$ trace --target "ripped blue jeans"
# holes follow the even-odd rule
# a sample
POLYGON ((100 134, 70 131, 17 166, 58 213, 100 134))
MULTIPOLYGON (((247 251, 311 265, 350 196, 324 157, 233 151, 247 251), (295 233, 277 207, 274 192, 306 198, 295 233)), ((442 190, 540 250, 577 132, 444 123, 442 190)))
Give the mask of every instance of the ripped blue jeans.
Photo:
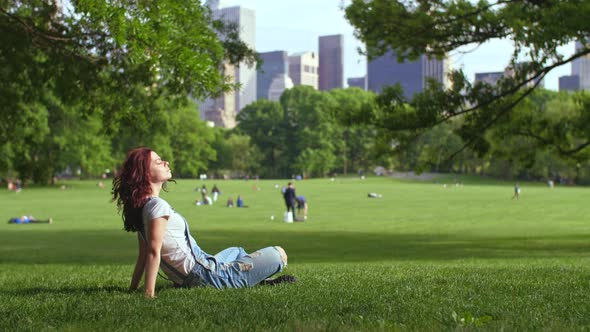
POLYGON ((230 247, 208 258, 209 263, 208 266, 197 263, 188 278, 192 280, 185 286, 212 286, 216 288, 235 288, 250 287, 257 284, 261 281, 283 270, 287 263, 281 257, 278 247, 268 247, 261 249, 249 254, 241 247, 230 247))

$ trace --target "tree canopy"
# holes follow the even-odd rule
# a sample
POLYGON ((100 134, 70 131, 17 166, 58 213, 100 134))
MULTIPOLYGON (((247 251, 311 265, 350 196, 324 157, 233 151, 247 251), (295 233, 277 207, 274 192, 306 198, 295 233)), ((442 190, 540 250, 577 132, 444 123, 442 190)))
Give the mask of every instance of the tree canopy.
MULTIPOLYGON (((414 60, 423 55, 436 58, 442 58, 454 51, 468 46, 473 49, 493 39, 506 39, 512 42, 514 49, 508 66, 513 74, 506 76, 493 86, 483 83, 471 84, 460 69, 449 73, 452 85, 449 89, 434 83, 410 101, 405 101, 395 89, 388 89, 379 98, 378 103, 389 121, 393 122, 388 129, 397 132, 404 131, 413 138, 428 128, 461 118, 460 126, 456 128, 456 133, 463 139, 464 147, 468 146, 483 154, 491 149, 484 139, 484 134, 493 127, 509 120, 509 115, 537 86, 547 73, 559 66, 590 54, 588 39, 590 27, 586 22, 590 14, 590 2, 581 0, 566 1, 554 0, 508 0, 486 1, 454 0, 450 1, 430 0, 405 1, 383 0, 353 0, 346 10, 346 17, 355 28, 355 35, 366 44, 366 53, 369 60, 392 51, 399 61, 414 60), (580 41, 582 45, 572 56, 564 57, 556 49, 574 41, 580 41)), ((565 156, 576 158, 590 143, 590 131, 586 131, 576 146, 558 150, 565 156)), ((537 132, 534 138, 546 145, 556 145, 560 142, 546 132, 537 132)))
POLYGON ((309 176, 323 176, 335 172, 347 173, 349 169, 366 170, 372 163, 371 149, 374 136, 374 131, 366 126, 358 126, 352 122, 341 124, 337 119, 354 118, 371 108, 375 94, 359 89, 335 89, 328 92, 318 91, 308 86, 297 86, 284 92, 279 102, 260 100, 245 107, 238 115, 238 125, 235 130, 239 133, 249 136, 262 156, 258 174, 265 177, 280 177, 298 174, 309 176))
POLYGON ((37 0, 21 1, 0 0, 0 149, 5 152, 1 162, 9 169, 16 169, 21 176, 40 180, 76 160, 74 164, 87 170, 102 169, 113 162, 108 157, 97 163, 93 161, 111 153, 110 144, 117 151, 128 149, 134 145, 150 143, 169 152, 191 147, 192 155, 178 154, 180 160, 188 161, 178 170, 185 174, 193 174, 206 167, 207 159, 215 155, 202 144, 213 140, 196 120, 195 105, 189 115, 184 108, 189 105, 187 97, 202 98, 235 88, 234 83, 227 80, 222 70, 224 62, 253 64, 257 58, 256 53, 238 38, 237 27, 213 19, 209 9, 198 0, 118 1, 75 0, 69 1, 37 0), (188 131, 172 139, 160 133, 175 123, 188 131), (188 163, 202 156, 204 161, 188 163))

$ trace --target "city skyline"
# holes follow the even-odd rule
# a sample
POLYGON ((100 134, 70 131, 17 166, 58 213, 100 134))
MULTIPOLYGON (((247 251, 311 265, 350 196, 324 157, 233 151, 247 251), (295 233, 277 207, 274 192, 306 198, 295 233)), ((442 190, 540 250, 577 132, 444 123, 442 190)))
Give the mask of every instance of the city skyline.
MULTIPOLYGON (((340 9, 341 3, 345 6, 349 4, 351 0, 309 0, 287 1, 255 0, 221 0, 223 6, 242 6, 256 11, 256 48, 257 52, 286 51, 290 54, 308 51, 318 52, 318 36, 342 34, 344 38, 344 82, 349 78, 366 75, 367 71, 366 58, 357 52, 356 48, 362 48, 363 44, 353 36, 353 28, 344 17, 344 11, 340 9)), ((453 69, 462 68, 469 81, 473 82, 476 73, 503 71, 507 65, 512 51, 511 43, 507 40, 494 40, 478 47, 463 48, 455 51, 450 54, 453 69)), ((558 77, 571 74, 571 65, 567 64, 551 71, 545 78, 545 88, 558 91, 558 77)), ((574 53, 574 42, 558 49, 560 53, 567 56, 574 53)))

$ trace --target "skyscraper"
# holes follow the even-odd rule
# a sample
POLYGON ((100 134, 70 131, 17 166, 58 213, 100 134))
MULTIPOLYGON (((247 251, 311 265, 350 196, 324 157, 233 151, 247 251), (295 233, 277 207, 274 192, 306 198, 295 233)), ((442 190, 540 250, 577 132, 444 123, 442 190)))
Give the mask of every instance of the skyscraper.
POLYGON ((580 90, 580 77, 576 75, 569 75, 565 76, 560 76, 559 79, 559 91, 576 91, 580 90))
POLYGON ((319 63, 317 54, 313 52, 301 52, 289 56, 289 73, 294 85, 308 85, 314 87, 317 91, 318 87, 318 67, 319 63))
MULTIPOLYGON (((210 0, 206 3, 211 9, 214 18, 227 22, 233 23, 237 25, 239 29, 239 37, 246 45, 252 49, 256 49, 256 18, 254 10, 238 6, 228 7, 224 8, 220 6, 224 4, 218 0, 210 0)), ((237 82, 241 84, 240 90, 236 91, 235 102, 236 108, 238 112, 247 105, 256 100, 256 70, 255 66, 250 67, 245 63, 240 63, 235 70, 235 78, 237 82)))
POLYGON ((475 76, 475 82, 473 83, 481 82, 486 83, 492 86, 494 86, 497 84, 498 80, 504 77, 504 72, 486 72, 484 73, 476 73, 475 76))
POLYGON ((281 96, 285 90, 292 88, 294 85, 291 79, 285 74, 278 74, 273 80, 270 86, 268 93, 268 99, 272 101, 279 101, 281 96))
POLYGON ((274 51, 272 52, 265 52, 259 54, 263 62, 263 63, 260 69, 257 73, 257 100, 262 99, 269 99, 269 90, 273 79, 281 75, 288 75, 288 56, 286 51, 274 51))
MULTIPOLYGON (((528 88, 532 87, 536 85, 540 87, 544 87, 544 78, 538 77, 530 81, 522 86, 528 88)), ((514 78, 515 76, 515 70, 512 65, 509 65, 505 68, 504 73, 504 77, 510 77, 514 78)), ((515 66, 518 70, 531 63, 524 61, 523 62, 519 62, 515 64, 515 66)), ((532 74, 528 74, 526 78, 532 78, 532 74)))
MULTIPOLYGON (((201 119, 212 122, 216 127, 231 128, 236 126, 235 118, 237 114, 235 104, 235 91, 229 91, 224 93, 216 98, 209 98, 200 103, 200 107, 201 119)), ((224 71, 232 80, 235 73, 235 67, 227 62, 224 66, 224 71)))
POLYGON ((343 87, 343 35, 339 34, 340 35, 320 36, 319 39, 319 90, 329 90, 343 87))
POLYGON ((224 7, 227 7, 224 0, 207 0, 205 4, 208 7, 212 10, 217 10, 224 7))
POLYGON ((366 90, 366 77, 364 76, 362 77, 352 77, 347 79, 348 88, 349 87, 356 87, 366 90))
POLYGON ((399 83, 403 89, 406 97, 411 99, 415 93, 421 92, 426 88, 427 78, 432 78, 445 85, 445 67, 444 60, 430 59, 423 55, 417 60, 398 64, 396 56, 391 52, 388 53, 367 63, 367 89, 379 93, 385 86, 394 85, 399 83))
MULTIPOLYGON (((590 91, 590 54, 588 54, 583 56, 572 61, 572 75, 579 77, 579 89, 583 90, 590 91)), ((584 49, 584 45, 578 40, 575 44, 575 49, 577 53, 580 49, 584 49)))

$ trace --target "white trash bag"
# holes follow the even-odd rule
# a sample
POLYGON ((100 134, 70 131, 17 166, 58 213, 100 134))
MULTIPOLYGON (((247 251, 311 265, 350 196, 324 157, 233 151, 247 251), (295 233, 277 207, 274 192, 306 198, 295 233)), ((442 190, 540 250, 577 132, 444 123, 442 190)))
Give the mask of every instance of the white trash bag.
POLYGON ((293 215, 291 211, 288 211, 284 213, 284 222, 289 223, 293 223, 293 215))

